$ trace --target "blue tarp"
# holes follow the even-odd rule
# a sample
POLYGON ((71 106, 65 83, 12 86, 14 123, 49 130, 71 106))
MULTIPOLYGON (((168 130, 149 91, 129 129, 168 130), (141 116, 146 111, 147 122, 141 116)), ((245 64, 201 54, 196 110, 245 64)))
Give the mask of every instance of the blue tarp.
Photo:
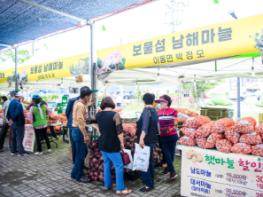
MULTIPOLYGON (((11 45, 34 39, 54 32, 76 26, 77 22, 71 19, 37 8, 25 3, 18 0, 0 0, 0 43, 5 44, 11 45)), ((148 0, 32 0, 35 2, 69 14, 89 20, 103 15, 108 14, 122 10, 134 5, 143 3, 148 0)))

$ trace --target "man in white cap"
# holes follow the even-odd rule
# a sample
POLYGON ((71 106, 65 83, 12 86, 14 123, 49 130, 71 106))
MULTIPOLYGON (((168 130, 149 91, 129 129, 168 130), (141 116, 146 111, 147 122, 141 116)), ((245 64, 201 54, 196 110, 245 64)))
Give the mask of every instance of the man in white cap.
POLYGON ((25 119, 24 114, 23 107, 20 101, 23 96, 20 92, 17 92, 15 95, 15 99, 14 99, 10 102, 7 114, 7 117, 10 125, 12 129, 12 141, 11 152, 13 155, 18 153, 18 155, 23 156, 25 152, 23 146, 22 142, 23 142, 25 127, 25 119))

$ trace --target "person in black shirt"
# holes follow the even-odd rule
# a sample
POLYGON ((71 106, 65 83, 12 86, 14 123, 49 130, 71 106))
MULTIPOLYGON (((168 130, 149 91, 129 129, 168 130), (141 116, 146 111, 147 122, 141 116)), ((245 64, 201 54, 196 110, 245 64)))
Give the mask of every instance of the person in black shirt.
POLYGON ((79 95, 78 97, 72 98, 69 100, 66 108, 67 125, 69 132, 70 142, 71 148, 72 162, 74 165, 75 161, 75 155, 76 147, 74 145, 72 138, 72 130, 73 114, 73 107, 75 102, 80 99, 79 95))
POLYGON ((121 119, 119 114, 113 111, 115 105, 111 97, 105 97, 102 102, 100 107, 102 111, 96 114, 96 119, 101 135, 99 139, 99 148, 102 153, 104 164, 104 185, 107 190, 111 189, 112 185, 111 170, 111 164, 112 162, 115 169, 116 175, 116 194, 125 195, 131 193, 131 190, 125 189, 124 180, 124 167, 120 151, 124 149, 123 129, 122 126, 121 119))
POLYGON ((147 172, 141 172, 141 178, 145 186, 139 190, 142 192, 147 192, 151 191, 154 187, 154 168, 153 151, 154 147, 158 140, 158 137, 157 137, 159 130, 157 113, 153 105, 154 103, 155 97, 153 94, 147 93, 143 96, 143 100, 145 104, 145 107, 142 113, 140 118, 137 123, 137 139, 139 140, 139 144, 142 148, 146 145, 150 147, 150 158, 148 170, 147 172))

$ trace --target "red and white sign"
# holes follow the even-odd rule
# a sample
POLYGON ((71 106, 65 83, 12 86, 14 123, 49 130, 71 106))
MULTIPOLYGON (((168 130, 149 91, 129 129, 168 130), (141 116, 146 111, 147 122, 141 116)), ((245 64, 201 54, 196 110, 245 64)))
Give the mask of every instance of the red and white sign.
POLYGON ((30 124, 26 124, 25 127, 25 133, 23 141, 23 146, 25 150, 26 151, 30 152, 34 152, 35 136, 35 134, 33 126, 30 124))

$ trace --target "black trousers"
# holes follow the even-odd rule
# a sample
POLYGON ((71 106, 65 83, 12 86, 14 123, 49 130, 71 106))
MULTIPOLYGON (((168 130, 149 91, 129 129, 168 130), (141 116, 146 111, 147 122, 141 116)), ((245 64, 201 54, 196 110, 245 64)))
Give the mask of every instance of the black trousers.
POLYGON ((47 128, 43 128, 41 129, 35 129, 36 140, 37 144, 37 150, 38 152, 42 152, 41 140, 43 140, 43 138, 46 142, 48 150, 49 149, 51 148, 50 143, 47 132, 47 128))
POLYGON ((0 130, 0 149, 3 149, 5 140, 9 127, 10 126, 6 123, 5 122, 0 130))

